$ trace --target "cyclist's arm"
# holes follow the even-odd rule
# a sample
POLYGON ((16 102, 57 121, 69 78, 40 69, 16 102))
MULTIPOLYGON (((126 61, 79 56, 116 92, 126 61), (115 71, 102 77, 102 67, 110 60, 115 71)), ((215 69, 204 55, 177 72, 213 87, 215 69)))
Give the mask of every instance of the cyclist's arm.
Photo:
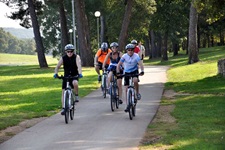
POLYGON ((78 54, 76 58, 76 62, 78 69, 78 73, 81 74, 82 74, 82 69, 80 56, 78 54))
POLYGON ((61 57, 55 69, 55 74, 58 74, 58 71, 61 66, 63 63, 63 59, 61 57))
POLYGON ((120 71, 120 66, 124 63, 121 61, 119 61, 117 66, 116 71, 118 74, 120 71))
POLYGON ((94 64, 95 66, 98 65, 98 57, 99 59, 98 50, 97 52, 94 59, 94 64))
POLYGON ((102 68, 105 68, 106 63, 109 57, 110 53, 108 53, 105 58, 103 63, 102 68))

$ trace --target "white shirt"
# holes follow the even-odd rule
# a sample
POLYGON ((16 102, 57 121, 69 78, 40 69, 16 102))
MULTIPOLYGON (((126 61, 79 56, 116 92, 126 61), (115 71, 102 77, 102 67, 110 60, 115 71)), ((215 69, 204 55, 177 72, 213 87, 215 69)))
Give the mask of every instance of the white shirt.
POLYGON ((123 54, 123 55, 120 60, 120 61, 124 63, 124 72, 125 72, 129 73, 134 71, 137 70, 138 70, 138 62, 141 60, 138 54, 134 53, 132 54, 134 55, 130 56, 126 53, 127 54, 123 54))

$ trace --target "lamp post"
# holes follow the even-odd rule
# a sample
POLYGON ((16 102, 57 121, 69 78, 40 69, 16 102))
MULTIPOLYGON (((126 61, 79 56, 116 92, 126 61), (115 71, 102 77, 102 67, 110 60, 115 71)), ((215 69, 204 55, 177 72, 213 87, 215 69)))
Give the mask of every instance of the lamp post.
POLYGON ((76 55, 76 32, 75 18, 74 5, 74 0, 72 0, 72 12, 73 26, 73 32, 74 44, 73 42, 75 50, 75 51, 74 51, 76 55))
POLYGON ((72 35, 73 29, 69 29, 70 37, 70 43, 72 43, 72 35))
POLYGON ((98 45, 98 49, 100 47, 99 38, 99 18, 101 14, 99 11, 96 11, 94 15, 95 15, 96 18, 97 16, 97 37, 98 45))

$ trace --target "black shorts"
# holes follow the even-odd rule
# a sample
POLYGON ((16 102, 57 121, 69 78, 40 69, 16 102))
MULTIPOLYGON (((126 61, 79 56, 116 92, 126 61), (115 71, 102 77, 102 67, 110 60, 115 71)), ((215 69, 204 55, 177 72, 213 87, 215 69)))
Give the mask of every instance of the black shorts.
MULTIPOLYGON (((79 81, 79 79, 75 78, 73 79, 69 79, 69 84, 73 90, 74 88, 73 83, 72 85, 73 80, 75 80, 79 81)), ((62 83, 62 89, 66 89, 67 81, 67 79, 64 79, 62 83)))
MULTIPOLYGON (((130 77, 125 76, 124 79, 124 86, 128 86, 129 85, 129 81, 130 77)), ((129 75, 134 74, 138 74, 138 71, 139 70, 137 70, 130 73, 126 73, 125 71, 125 75, 128 74, 129 75)), ((138 75, 134 77, 137 77, 138 79, 138 76, 138 75)))
MULTIPOLYGON (((102 63, 98 61, 98 65, 96 66, 99 66, 99 69, 102 70, 102 66, 103 64, 102 63)), ((107 63, 105 66, 105 69, 107 69, 109 65, 107 63)))

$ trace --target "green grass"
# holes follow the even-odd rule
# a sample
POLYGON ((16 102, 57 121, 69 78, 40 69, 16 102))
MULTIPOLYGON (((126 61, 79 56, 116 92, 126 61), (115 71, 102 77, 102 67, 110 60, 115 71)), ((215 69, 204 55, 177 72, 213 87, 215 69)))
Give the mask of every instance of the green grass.
POLYGON ((225 58, 225 47, 217 47, 205 49, 200 49, 199 56, 200 62, 194 64, 188 65, 188 56, 182 51, 177 57, 169 57, 169 61, 161 63, 159 59, 145 60, 145 63, 151 65, 169 65, 172 67, 167 71, 168 81, 165 85, 165 89, 172 89, 179 94, 172 101, 164 98, 160 105, 175 105, 175 108, 171 115, 176 118, 176 124, 166 123, 162 124, 158 123, 149 124, 148 131, 154 131, 157 135, 162 137, 161 139, 151 144, 143 144, 140 149, 164 149, 200 150, 204 149, 211 150, 220 150, 225 149, 225 78, 217 74, 217 61, 222 58, 225 58), (185 93, 189 95, 181 95, 185 93))
MULTIPOLYGON (((44 69, 40 69, 36 61, 37 56, 25 55, 20 55, 0 54, 0 58, 4 58, 6 57, 11 59, 0 59, 0 126, 0 130, 10 126, 13 126, 26 119, 29 119, 37 117, 50 116, 58 112, 61 108, 61 80, 55 79, 53 78, 54 70, 55 65, 56 67, 57 60, 50 57, 46 57, 50 68, 44 69), (22 61, 34 65, 19 65, 22 61), (7 67, 6 64, 11 64, 7 67), (11 61, 12 58, 16 58, 14 59, 11 61), (4 64, 2 67, 1 65, 4 64)), ((96 73, 93 68, 83 68, 83 72, 84 78, 80 79, 79 84, 80 91, 79 92, 79 96, 82 97, 86 95, 100 86, 97 82, 97 78, 96 73)), ((60 72, 62 75, 63 71, 61 68, 60 72)))

